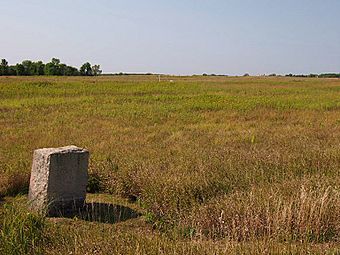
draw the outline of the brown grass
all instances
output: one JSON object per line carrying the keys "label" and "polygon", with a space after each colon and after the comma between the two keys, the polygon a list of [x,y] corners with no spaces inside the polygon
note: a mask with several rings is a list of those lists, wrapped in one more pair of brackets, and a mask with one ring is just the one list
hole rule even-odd
{"label": "brown grass", "polygon": [[20,194],[25,194],[28,192],[28,188],[30,175],[26,172],[12,172],[5,174],[1,175],[0,182],[0,198],[6,196],[14,196]]}
{"label": "brown grass", "polygon": [[253,240],[257,240],[262,237],[266,239],[281,241],[318,242],[339,241],[340,226],[339,222],[340,212],[340,196],[339,191],[329,187],[321,187],[307,188],[303,185],[289,196],[282,194],[282,191],[253,191],[243,194],[236,193],[231,196],[220,198],[203,206],[196,211],[192,217],[191,227],[195,229],[197,236],[207,236],[211,238],[225,238],[236,241]]}
{"label": "brown grass", "polygon": [[[82,223],[79,232],[62,228],[63,238],[82,240],[83,244],[69,244],[70,249],[79,248],[78,254],[88,249],[91,238],[104,252],[109,242],[115,243],[118,253],[127,254],[140,251],[151,253],[160,249],[165,252],[183,254],[193,252],[205,254],[217,241],[222,243],[236,253],[250,251],[246,247],[265,253],[265,245],[271,246],[268,251],[282,250],[288,252],[332,250],[339,241],[340,125],[340,79],[256,78],[196,77],[170,77],[174,82],[157,82],[157,76],[128,77],[94,77],[90,78],[70,77],[22,77],[0,78],[0,194],[15,194],[27,188],[33,150],[37,148],[62,146],[72,144],[88,148],[91,153],[90,172],[100,179],[100,191],[129,199],[145,211],[144,219],[148,226],[140,232],[122,231],[121,236],[131,246],[124,249],[124,240],[100,236],[102,229],[90,228]],[[156,231],[161,237],[155,237],[148,231]],[[139,223],[131,229],[139,228],[143,223]]]}

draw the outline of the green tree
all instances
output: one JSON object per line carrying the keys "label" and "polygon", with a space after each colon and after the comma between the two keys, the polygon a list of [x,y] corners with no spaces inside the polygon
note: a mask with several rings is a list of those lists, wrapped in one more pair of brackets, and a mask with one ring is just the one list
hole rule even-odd
{"label": "green tree", "polygon": [[34,75],[35,73],[34,74],[35,68],[33,62],[29,60],[24,60],[22,63],[23,68],[24,66],[24,75]]}
{"label": "green tree", "polygon": [[84,76],[92,76],[93,74],[92,68],[90,63],[88,62],[87,62],[83,64],[80,69],[80,74]]}
{"label": "green tree", "polygon": [[103,72],[100,69],[100,65],[95,65],[93,66],[88,62],[82,65],[81,70],[79,70],[75,67],[69,66],[63,63],[57,58],[52,58],[51,61],[45,64],[41,61],[36,62],[29,60],[25,60],[21,63],[17,63],[16,65],[9,66],[7,61],[4,59],[1,60],[0,65],[0,75],[16,75],[20,76],[25,75],[50,75],[71,76],[75,76],[82,75],[86,76],[99,75]]}
{"label": "green tree", "polygon": [[52,58],[51,63],[55,65],[55,66],[59,66],[60,62],[60,59],[54,58]]}
{"label": "green tree", "polygon": [[44,72],[45,64],[41,61],[37,61],[39,62],[34,62],[34,75],[42,75],[46,74]]}
{"label": "green tree", "polygon": [[92,72],[94,76],[97,76],[101,74],[102,72],[102,70],[100,70],[100,65],[96,65],[92,66]]}
{"label": "green tree", "polygon": [[67,66],[66,68],[65,75],[70,76],[78,76],[79,74],[79,72],[77,68],[71,66]]}
{"label": "green tree", "polygon": [[2,59],[1,61],[0,70],[0,75],[8,75],[9,67],[8,68],[8,63],[6,59]]}
{"label": "green tree", "polygon": [[65,64],[59,64],[59,71],[58,75],[65,76],[66,75],[67,65]]}
{"label": "green tree", "polygon": [[48,63],[45,65],[45,74],[48,75],[60,75],[60,60],[56,58],[52,58],[52,60]]}
{"label": "green tree", "polygon": [[17,64],[16,67],[16,75],[20,76],[25,75],[25,67],[21,64]]}
{"label": "green tree", "polygon": [[11,65],[10,67],[9,65],[8,71],[8,75],[14,76],[17,75],[16,68],[16,66],[15,65]]}

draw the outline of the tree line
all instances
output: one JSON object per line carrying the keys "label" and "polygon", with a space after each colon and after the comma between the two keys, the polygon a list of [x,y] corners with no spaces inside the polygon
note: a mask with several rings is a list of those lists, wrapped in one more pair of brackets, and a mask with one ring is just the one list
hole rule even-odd
{"label": "tree line", "polygon": [[321,74],[311,74],[307,75],[301,74],[298,75],[294,74],[288,74],[284,76],[288,77],[293,77],[310,78],[340,78],[340,73],[323,73]]}
{"label": "tree line", "polygon": [[36,61],[36,62],[29,60],[25,60],[20,63],[15,64],[17,65],[9,65],[7,59],[2,59],[0,65],[0,76],[31,76],[35,75],[40,76],[40,75],[67,76],[96,76],[101,74],[103,70],[100,70],[100,65],[92,65],[88,62],[84,63],[79,70],[75,67],[66,65],[56,58],[52,58],[52,60],[46,64],[41,61]]}

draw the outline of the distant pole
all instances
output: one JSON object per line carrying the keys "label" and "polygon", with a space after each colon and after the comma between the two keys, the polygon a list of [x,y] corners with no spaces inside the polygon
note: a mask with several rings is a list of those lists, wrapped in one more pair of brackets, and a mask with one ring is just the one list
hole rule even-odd
{"label": "distant pole", "polygon": [[158,78],[159,82],[161,82],[161,77],[159,73]]}

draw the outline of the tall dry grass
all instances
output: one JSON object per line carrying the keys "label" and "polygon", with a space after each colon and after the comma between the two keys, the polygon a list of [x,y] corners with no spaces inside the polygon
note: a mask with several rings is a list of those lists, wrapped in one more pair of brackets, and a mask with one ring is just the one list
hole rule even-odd
{"label": "tall dry grass", "polygon": [[[27,190],[33,149],[73,144],[88,148],[90,152],[91,192],[104,192],[128,199],[147,211],[145,217],[150,229],[135,233],[129,251],[123,249],[124,242],[103,237],[99,238],[101,232],[83,223],[79,223],[80,232],[65,231],[62,235],[67,239],[84,239],[84,246],[70,245],[84,251],[90,247],[85,244],[98,236],[101,249],[110,240],[116,243],[121,253],[132,253],[138,246],[147,249],[146,244],[156,250],[165,245],[164,250],[176,253],[190,244],[181,245],[182,241],[201,242],[206,239],[237,243],[245,250],[246,242],[269,242],[279,249],[298,243],[298,251],[303,246],[318,244],[326,247],[338,242],[338,225],[337,218],[340,159],[340,81],[332,79],[260,78],[188,77],[171,77],[175,82],[157,82],[157,77],[130,76],[126,77],[95,77],[91,78],[73,77],[22,77],[0,78],[0,195],[13,195]],[[169,240],[161,238],[159,242],[152,243],[154,237],[149,232],[160,230]],[[139,220],[137,226],[132,227],[138,229],[142,224]],[[130,240],[124,232],[123,239]],[[176,243],[171,247],[171,237]],[[51,229],[59,229],[57,224]]]}
{"label": "tall dry grass", "polygon": [[197,209],[190,217],[189,226],[195,230],[195,235],[199,237],[224,238],[235,241],[244,241],[264,239],[265,240],[275,240],[279,242],[291,241],[306,242],[338,242],[340,237],[340,195],[339,190],[329,187],[311,187],[301,186],[287,196],[281,191],[266,190],[254,191],[247,193],[236,193],[230,196],[225,196],[213,201]]}
{"label": "tall dry grass", "polygon": [[19,194],[25,194],[28,192],[29,180],[30,176],[28,172],[7,172],[3,174],[2,173],[0,180],[0,198],[6,196],[15,196]]}

